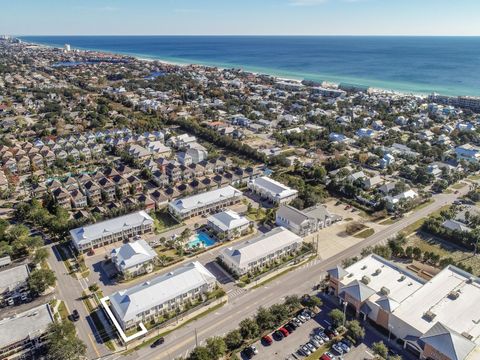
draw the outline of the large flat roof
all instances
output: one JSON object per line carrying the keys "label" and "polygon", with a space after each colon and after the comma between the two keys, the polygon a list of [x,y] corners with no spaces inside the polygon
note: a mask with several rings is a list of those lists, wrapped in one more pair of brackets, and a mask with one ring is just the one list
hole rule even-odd
{"label": "large flat roof", "polygon": [[241,196],[242,192],[238,190],[231,186],[227,186],[222,188],[217,189],[203,193],[180,199],[177,199],[169,203],[169,206],[177,212],[182,213],[186,213],[200,207],[207,205],[214,204],[223,200],[235,197]]}
{"label": "large flat roof", "polygon": [[[426,333],[431,328],[435,322],[439,322],[447,326],[460,334],[465,333],[472,336],[472,341],[480,346],[480,279],[472,276],[471,274],[452,266],[448,266],[419,289],[403,301],[400,306],[392,313],[397,317],[406,322],[422,333]],[[435,315],[433,321],[429,321],[422,316],[429,311]],[[454,299],[448,295],[454,292],[458,293],[458,297]]]}
{"label": "large flat roof", "polygon": [[409,272],[376,255],[372,254],[364,258],[344,270],[348,273],[341,281],[344,286],[355,280],[361,281],[364,276],[368,277],[370,281],[366,285],[377,293],[386,287],[389,291],[389,297],[399,303],[401,302],[423,286],[425,281],[421,279]]}
{"label": "large flat roof", "polygon": [[167,301],[205,284],[215,281],[215,277],[199,262],[192,262],[182,267],[148,281],[125,290],[119,291],[110,296],[110,302],[116,313],[124,323],[135,318],[137,314],[150,309]]}
{"label": "large flat roof", "polygon": [[153,219],[144,211],[135,212],[115,218],[89,225],[71,230],[70,233],[71,237],[75,244],[79,245],[90,242],[96,239],[123,231],[124,230],[142,225],[153,224]]}
{"label": "large flat roof", "polygon": [[251,183],[269,193],[273,196],[280,199],[286,197],[293,195],[298,193],[298,191],[291,188],[277,181],[272,179],[267,176],[256,178],[251,181]]}
{"label": "large flat roof", "polygon": [[44,304],[30,310],[11,317],[0,320],[0,348],[2,348],[22,340],[30,336],[33,338],[43,334],[51,323],[53,323],[53,317],[48,304]]}
{"label": "large flat roof", "polygon": [[262,258],[284,248],[289,245],[296,243],[300,243],[304,240],[292,232],[282,227],[277,227],[269,232],[234,246],[226,248],[222,252],[223,255],[229,258],[236,263],[239,268],[241,268],[251,262]]}

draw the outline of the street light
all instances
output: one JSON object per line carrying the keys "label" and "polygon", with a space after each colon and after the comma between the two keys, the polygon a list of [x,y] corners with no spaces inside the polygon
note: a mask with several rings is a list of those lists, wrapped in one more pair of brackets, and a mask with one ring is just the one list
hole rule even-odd
{"label": "street light", "polygon": [[344,310],[343,313],[343,325],[341,326],[345,327],[346,315],[346,311],[348,303],[345,300],[343,303]]}
{"label": "street light", "polygon": [[391,339],[391,333],[394,328],[393,325],[389,324],[388,325],[389,333],[388,340],[390,343]]}

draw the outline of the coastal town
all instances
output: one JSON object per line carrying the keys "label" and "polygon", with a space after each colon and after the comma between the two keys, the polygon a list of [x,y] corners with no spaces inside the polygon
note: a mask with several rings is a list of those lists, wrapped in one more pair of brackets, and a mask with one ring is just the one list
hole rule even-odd
{"label": "coastal town", "polygon": [[396,93],[355,84],[286,79],[241,70],[169,63],[95,51],[79,50],[70,45],[48,47],[5,36],[0,41],[0,359],[122,359],[129,360],[172,359],[199,360],[240,359],[333,360],[384,359],[480,360],[480,260],[477,254],[480,231],[480,98]]}

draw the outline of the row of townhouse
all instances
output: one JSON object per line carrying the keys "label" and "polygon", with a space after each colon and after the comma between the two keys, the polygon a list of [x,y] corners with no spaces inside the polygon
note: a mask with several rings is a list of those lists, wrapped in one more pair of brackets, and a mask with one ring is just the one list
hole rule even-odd
{"label": "row of townhouse", "polygon": [[50,191],[59,205],[67,209],[74,208],[83,208],[89,205],[93,206],[105,202],[114,201],[118,196],[123,197],[132,194],[140,194],[143,190],[143,183],[133,172],[127,171],[122,176],[115,169],[108,175],[100,171],[91,176],[84,173],[78,177],[68,177],[65,181],[61,182],[57,180],[52,181],[47,187],[37,188],[34,191],[36,196],[40,196],[44,195],[46,191]]}

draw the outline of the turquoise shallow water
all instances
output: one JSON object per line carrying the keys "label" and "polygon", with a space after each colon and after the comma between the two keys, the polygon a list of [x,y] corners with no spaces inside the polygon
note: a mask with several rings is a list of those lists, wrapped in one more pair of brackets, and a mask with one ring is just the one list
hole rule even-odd
{"label": "turquoise shallow water", "polygon": [[436,92],[447,95],[465,95],[480,96],[480,37],[365,37],[331,36],[292,37],[284,36],[267,37],[263,36],[22,36],[22,40],[53,46],[63,46],[66,42],[74,48],[98,50],[187,64],[193,63],[223,67],[236,67],[251,71],[298,79],[323,80],[335,82],[346,82],[405,92],[426,93]]}

